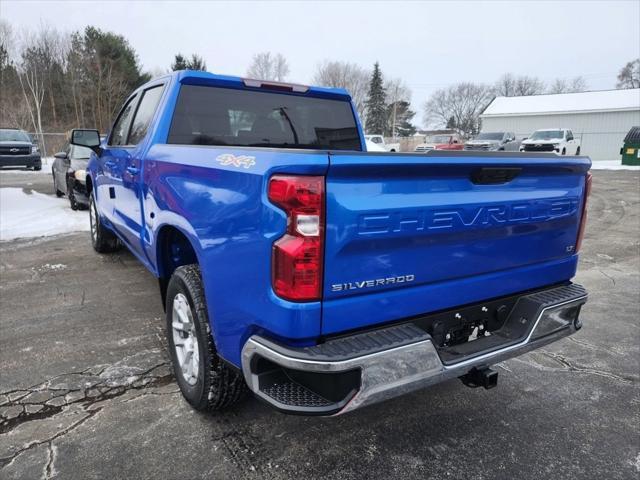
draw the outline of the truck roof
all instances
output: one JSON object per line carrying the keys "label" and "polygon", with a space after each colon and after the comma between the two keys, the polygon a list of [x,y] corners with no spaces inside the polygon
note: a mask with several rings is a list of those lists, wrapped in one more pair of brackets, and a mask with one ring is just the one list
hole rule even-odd
{"label": "truck roof", "polygon": [[[310,94],[314,96],[330,98],[351,99],[350,95],[344,88],[336,88],[316,86],[310,86],[299,84],[266,80],[254,79],[212,73],[203,71],[185,70],[180,70],[175,72],[169,73],[166,77],[174,78],[179,82],[183,84],[202,85],[207,85],[231,88],[279,90],[286,93],[301,94]],[[165,76],[154,79],[147,83],[155,82]]]}

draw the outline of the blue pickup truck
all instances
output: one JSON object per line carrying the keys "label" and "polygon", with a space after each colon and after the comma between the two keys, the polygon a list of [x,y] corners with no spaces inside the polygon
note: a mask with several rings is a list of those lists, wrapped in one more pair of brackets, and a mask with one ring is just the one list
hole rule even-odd
{"label": "blue pickup truck", "polygon": [[74,129],[71,143],[93,149],[85,180],[90,197],[91,238],[95,251],[106,254],[124,245],[157,277],[166,312],[167,338],[176,378],[185,399],[198,410],[219,410],[236,402],[247,389],[282,412],[310,415],[336,415],[455,377],[468,386],[491,388],[497,384],[497,372],[490,366],[569,335],[581,328],[580,311],[588,296],[583,287],[574,283],[590,185],[590,159],[542,153],[434,151],[423,154],[366,153],[363,131],[347,91],[262,81],[183,70],[145,84],[128,97],[104,141],[96,130]]}

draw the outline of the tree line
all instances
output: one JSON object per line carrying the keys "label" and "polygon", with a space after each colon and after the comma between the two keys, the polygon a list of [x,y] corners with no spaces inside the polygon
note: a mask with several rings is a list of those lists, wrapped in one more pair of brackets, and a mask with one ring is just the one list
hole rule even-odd
{"label": "tree line", "polygon": [[44,146],[43,133],[64,131],[72,127],[97,127],[103,132],[109,127],[115,110],[130,91],[150,79],[150,74],[143,73],[135,51],[123,36],[88,26],[82,31],[63,33],[46,25],[34,33],[23,32],[19,39],[6,23],[0,23],[0,115],[3,127],[13,126],[36,132]]}
{"label": "tree line", "polygon": [[[75,127],[95,127],[104,132],[108,130],[119,107],[130,92],[151,78],[170,70],[207,70],[204,58],[196,54],[186,55],[178,53],[166,70],[144,71],[135,50],[124,36],[89,25],[82,31],[62,32],[45,25],[34,31],[14,32],[5,21],[0,20],[0,116],[2,127],[16,127],[35,132],[44,146],[43,134],[50,132],[63,132]],[[396,137],[412,136],[416,131],[414,121],[415,113],[411,105],[412,91],[403,80],[384,74],[378,61],[369,69],[355,63],[326,60],[318,63],[309,83],[330,87],[344,88],[351,94],[354,104],[367,133]],[[465,81],[435,91],[422,107],[426,126],[455,128],[465,135],[475,134],[480,130],[479,116],[495,96],[512,96],[585,91],[588,87],[584,78],[557,79],[547,84],[536,77],[515,75],[507,73],[491,85]],[[289,81],[290,68],[287,59],[281,53],[261,52],[253,56],[246,71],[248,77],[276,81]],[[619,72],[617,88],[640,88],[640,59],[635,59],[624,66]]]}

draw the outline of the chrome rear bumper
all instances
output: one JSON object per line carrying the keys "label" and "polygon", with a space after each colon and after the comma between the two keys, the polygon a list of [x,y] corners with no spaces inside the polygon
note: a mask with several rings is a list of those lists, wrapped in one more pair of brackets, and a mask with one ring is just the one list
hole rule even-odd
{"label": "chrome rear bumper", "polygon": [[[537,292],[520,298],[502,328],[493,334],[504,336],[504,342],[489,341],[486,336],[488,348],[482,349],[482,341],[476,340],[479,350],[468,352],[452,361],[443,361],[430,335],[412,323],[407,323],[331,341],[315,347],[297,348],[286,347],[259,336],[250,337],[242,351],[242,368],[248,386],[258,397],[284,412],[314,415],[336,415],[379,402],[449,379],[463,376],[475,368],[482,368],[522,354],[572,334],[581,327],[579,316],[580,307],[587,301],[587,292],[580,286],[574,284]],[[516,338],[508,338],[514,331],[523,333]],[[528,321],[530,326],[524,329],[520,327]]]}

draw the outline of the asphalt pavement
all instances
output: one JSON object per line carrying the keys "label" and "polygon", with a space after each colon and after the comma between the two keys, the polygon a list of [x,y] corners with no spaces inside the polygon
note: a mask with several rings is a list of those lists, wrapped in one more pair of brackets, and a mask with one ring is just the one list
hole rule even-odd
{"label": "asphalt pavement", "polygon": [[[589,211],[589,223],[577,279],[591,294],[582,314],[584,326],[576,335],[497,366],[499,387],[488,391],[468,388],[456,380],[335,418],[315,418],[283,415],[249,397],[226,413],[204,414],[193,411],[181,397],[172,375],[166,350],[163,313],[156,280],[127,251],[101,256],[92,251],[87,233],[0,243],[0,478],[126,479],[316,479],[639,479],[640,470],[640,171],[596,171]],[[0,172],[0,187],[17,186],[54,195],[49,174]]]}

